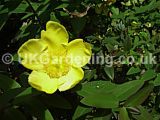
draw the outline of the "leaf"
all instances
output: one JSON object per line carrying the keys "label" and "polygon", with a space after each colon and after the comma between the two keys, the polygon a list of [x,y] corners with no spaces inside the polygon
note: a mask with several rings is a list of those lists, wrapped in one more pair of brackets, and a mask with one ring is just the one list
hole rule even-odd
{"label": "leaf", "polygon": [[57,22],[59,22],[60,24],[60,22],[56,17],[55,13],[53,12],[51,12],[50,16],[50,20]]}
{"label": "leaf", "polygon": [[53,116],[52,115],[48,109],[44,111],[45,116],[44,120],[54,120]]}
{"label": "leaf", "polygon": [[77,105],[77,107],[72,118],[74,120],[75,120],[81,117],[82,116],[83,116],[88,113],[92,111],[92,108],[83,107],[79,105],[78,107]]}
{"label": "leaf", "polygon": [[118,107],[119,104],[118,99],[115,98],[117,97],[112,94],[111,93],[102,91],[103,92],[100,92],[90,95],[89,96],[82,99],[81,102],[82,103],[86,105],[95,107],[100,108],[114,108]]}
{"label": "leaf", "polygon": [[112,81],[114,78],[114,67],[109,67],[105,66],[104,71],[105,69],[105,72]]}
{"label": "leaf", "polygon": [[95,7],[95,11],[97,14],[101,14],[104,8],[104,6],[101,2],[99,5],[98,3]]}
{"label": "leaf", "polygon": [[136,67],[132,67],[128,70],[127,75],[130,75],[138,73],[142,70],[138,67],[134,68]]}
{"label": "leaf", "polygon": [[154,86],[159,86],[160,84],[160,73],[158,74],[157,75],[157,76],[155,80],[154,81]]}
{"label": "leaf", "polygon": [[25,88],[30,87],[29,83],[28,82],[29,73],[27,72],[23,72],[23,73],[19,75],[19,80],[20,78],[19,82],[23,88],[24,86]]}
{"label": "leaf", "polygon": [[26,88],[23,92],[22,92],[15,97],[21,97],[31,95],[41,94],[39,93],[42,93],[36,90],[31,87]]}
{"label": "leaf", "polygon": [[27,19],[28,18],[34,15],[34,13],[28,13],[22,17],[21,20]]}
{"label": "leaf", "polygon": [[121,44],[118,42],[119,37],[105,37],[103,43],[105,44],[109,44],[113,45],[113,46]]}
{"label": "leaf", "polygon": [[55,94],[49,95],[45,95],[42,97],[41,98],[44,102],[44,103],[50,107],[60,108],[65,109],[71,109],[72,107],[70,103],[63,97],[59,95],[54,93]]}
{"label": "leaf", "polygon": [[81,32],[85,26],[86,22],[86,21],[85,17],[80,18],[76,17],[78,18],[73,18],[71,21],[71,23],[73,30],[76,36],[77,35],[78,36]]}
{"label": "leaf", "polygon": [[156,0],[152,0],[149,4],[141,7],[135,7],[135,13],[138,14],[150,11],[157,8],[159,3],[158,4],[159,0],[156,4]]}
{"label": "leaf", "polygon": [[154,86],[152,83],[147,85],[146,86],[130,97],[126,100],[125,105],[126,106],[132,107],[137,106],[143,103],[149,95],[152,90],[153,90]]}
{"label": "leaf", "polygon": [[153,68],[153,64],[145,64],[145,68],[148,69],[152,69]]}
{"label": "leaf", "polygon": [[53,119],[52,115],[45,105],[40,102],[40,100],[34,97],[34,98],[27,100],[29,101],[24,101],[23,105],[30,114],[35,117],[39,120],[54,120],[54,117]]}
{"label": "leaf", "polygon": [[140,110],[140,114],[136,115],[132,114],[133,118],[135,118],[137,120],[153,120],[153,118],[151,114],[147,111],[148,110],[141,106],[136,107]]}
{"label": "leaf", "polygon": [[119,15],[119,8],[112,7],[111,10],[114,15]]}
{"label": "leaf", "polygon": [[111,120],[112,114],[107,115],[102,117],[93,117],[93,120]]}
{"label": "leaf", "polygon": [[118,101],[122,101],[126,99],[130,96],[137,92],[143,85],[144,83],[144,81],[140,80],[132,80],[134,81],[130,81],[119,85],[117,84],[112,83],[109,81],[95,81],[89,82],[85,84],[82,84],[81,88],[79,89],[81,90],[77,90],[77,93],[82,96],[84,97],[88,97],[88,96],[96,94],[101,92],[105,92],[105,94],[107,93],[111,94],[116,97]]}
{"label": "leaf", "polygon": [[93,77],[94,79],[94,77],[96,73],[96,69],[92,70],[85,70],[84,77],[83,79],[87,81],[90,81]]}
{"label": "leaf", "polygon": [[[83,92],[83,87],[82,86],[82,91],[79,93],[84,97],[81,101],[81,103],[86,104],[84,105],[92,106],[100,108],[113,108],[118,107],[119,101],[122,101],[126,99],[135,93],[143,86],[144,82],[144,81],[139,80],[135,80],[119,85],[113,84],[109,82],[100,81],[99,87],[100,88],[96,89],[96,86],[93,86],[98,84],[95,82],[88,84]],[[97,84],[94,84],[95,83]]]}
{"label": "leaf", "polygon": [[148,70],[142,75],[141,80],[146,81],[147,81],[156,77],[156,72],[155,74],[154,70],[150,69]]}
{"label": "leaf", "polygon": [[64,3],[60,5],[55,8],[56,9],[65,8],[70,4],[66,3]]}
{"label": "leaf", "polygon": [[25,89],[20,93],[16,96],[15,97],[13,101],[13,104],[20,104],[27,100],[28,99],[33,97],[34,96],[40,95],[42,92],[36,90],[31,87],[29,87]]}
{"label": "leaf", "polygon": [[23,113],[18,110],[19,109],[13,108],[8,108],[8,110],[7,108],[1,117],[1,120],[27,120],[23,114]]}
{"label": "leaf", "polygon": [[0,88],[4,91],[9,90],[10,89],[19,88],[22,87],[18,84],[20,83],[18,83],[13,79],[12,79],[5,75],[0,74]]}
{"label": "leaf", "polygon": [[123,108],[120,108],[119,120],[130,120],[129,115],[128,117],[128,112],[125,107],[121,107]]}
{"label": "leaf", "polygon": [[10,0],[6,2],[6,6],[4,7],[7,7],[9,10],[11,12],[17,8],[21,3],[23,1],[19,0],[14,1],[16,0]]}
{"label": "leaf", "polygon": [[9,17],[8,13],[2,13],[4,14],[0,14],[0,19],[1,17],[0,22],[0,30],[1,30],[7,21]]}
{"label": "leaf", "polygon": [[7,91],[0,96],[0,108],[2,108],[8,105],[9,104],[9,100],[10,101],[16,96],[24,90],[24,88],[14,88],[16,89],[11,89]]}
{"label": "leaf", "polygon": [[27,12],[26,11],[27,7],[28,9],[28,4],[24,3],[22,3],[18,5],[14,10],[10,11],[10,15],[12,13],[29,13]]}
{"label": "leaf", "polygon": [[107,91],[113,90],[116,86],[116,84],[114,84],[109,81],[102,81],[98,80],[100,81],[94,81],[82,84],[82,86],[81,86],[76,90],[79,95],[85,97],[86,97],[95,93],[95,92],[99,92],[104,90]]}
{"label": "leaf", "polygon": [[7,7],[6,9],[4,5],[0,5],[0,14],[8,13],[9,12],[8,9]]}
{"label": "leaf", "polygon": [[144,82],[140,80],[135,80],[131,81],[121,84],[116,88],[114,89],[112,94],[115,94],[117,96],[118,100],[122,101],[127,99],[129,97],[135,93],[143,86]]}

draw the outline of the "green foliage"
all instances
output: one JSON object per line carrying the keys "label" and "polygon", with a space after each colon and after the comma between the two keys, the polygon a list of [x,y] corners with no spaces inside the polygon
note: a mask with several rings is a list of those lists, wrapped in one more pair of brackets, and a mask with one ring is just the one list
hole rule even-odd
{"label": "green foliage", "polygon": [[[47,120],[59,120],[63,119],[72,120],[83,120],[87,119],[96,120],[160,120],[160,66],[159,62],[160,48],[160,0],[116,0],[79,0],[77,1],[71,0],[0,0],[0,37],[1,35],[0,53],[2,60],[0,63],[0,120],[26,120],[30,119]],[[22,66],[19,62],[17,51],[20,46],[26,41],[31,38],[39,38],[41,30],[45,28],[45,23],[50,20],[59,22],[65,26],[70,36],[70,40],[77,38],[82,38],[87,42],[92,44],[93,55],[90,63],[83,68],[85,73],[83,80],[76,86],[72,89],[64,92],[57,92],[51,95],[49,95],[31,88],[27,81],[30,71]],[[3,56],[5,53],[9,53],[13,55],[13,62],[9,64],[4,63]]]}

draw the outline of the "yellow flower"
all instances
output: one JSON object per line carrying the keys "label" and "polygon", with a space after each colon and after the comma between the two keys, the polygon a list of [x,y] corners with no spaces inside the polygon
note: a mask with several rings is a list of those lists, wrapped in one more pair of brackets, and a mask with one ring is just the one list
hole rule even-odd
{"label": "yellow flower", "polygon": [[57,22],[49,21],[46,25],[46,31],[44,30],[41,31],[41,38],[39,39],[31,39],[26,42],[20,47],[18,51],[18,55],[22,58],[21,64],[27,68],[33,70],[29,76],[28,81],[31,86],[36,89],[40,91],[43,91],[49,94],[50,94],[54,93],[57,89],[60,91],[64,91],[70,89],[80,82],[84,76],[84,72],[81,67],[82,67],[87,64],[91,57],[91,48],[90,44],[85,42],[84,43],[82,39],[76,39],[68,43],[69,36],[65,28],[65,27],[58,23]]}

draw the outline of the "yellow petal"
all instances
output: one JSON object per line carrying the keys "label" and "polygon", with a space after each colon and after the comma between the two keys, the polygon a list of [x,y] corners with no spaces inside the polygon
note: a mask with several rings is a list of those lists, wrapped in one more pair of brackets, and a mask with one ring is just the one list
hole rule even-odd
{"label": "yellow petal", "polygon": [[49,21],[48,23],[47,21],[46,27],[46,31],[42,30],[41,34],[41,38],[47,42],[49,46],[50,45],[52,47],[58,46],[62,44],[67,45],[68,43],[68,41],[69,37],[67,32],[65,28],[65,27],[58,23],[57,22]]}
{"label": "yellow petal", "polygon": [[46,45],[42,40],[38,39],[31,39],[27,41],[23,44],[21,46],[18,51],[18,55],[23,58],[27,56],[25,55],[39,54],[44,51],[47,47],[47,43]]}
{"label": "yellow petal", "polygon": [[26,60],[22,60],[21,63],[23,66],[31,70],[34,70],[43,71],[44,66],[42,66],[44,65],[39,62],[33,62],[35,61],[29,62],[29,60],[25,61]]}
{"label": "yellow petal", "polygon": [[84,75],[84,70],[83,72],[82,68],[74,67],[72,66],[70,70],[66,75],[59,78],[58,82],[59,88],[58,86],[59,91],[65,91],[72,88],[76,85],[83,79]]}
{"label": "yellow petal", "polygon": [[27,68],[32,70],[36,70],[43,69],[43,64],[42,62],[44,61],[40,61],[40,57],[42,59],[41,57],[48,57],[46,56],[40,56],[43,54],[47,51],[47,44],[45,44],[42,40],[36,39],[31,39],[26,42],[19,48],[18,53],[19,57],[23,58],[22,59],[21,63]]}
{"label": "yellow petal", "polygon": [[68,44],[67,53],[67,58],[68,56],[71,60],[71,64],[76,66],[81,67],[88,63],[91,57],[92,52],[91,49],[91,45],[88,43],[82,41],[84,40],[80,39],[76,39],[72,41]]}
{"label": "yellow petal", "polygon": [[40,91],[43,91],[49,94],[50,94],[54,93],[57,89],[58,85],[58,81],[55,77],[55,79],[52,78],[52,80],[46,73],[42,72],[33,71],[29,76],[29,81],[28,81],[31,86],[36,89]]}

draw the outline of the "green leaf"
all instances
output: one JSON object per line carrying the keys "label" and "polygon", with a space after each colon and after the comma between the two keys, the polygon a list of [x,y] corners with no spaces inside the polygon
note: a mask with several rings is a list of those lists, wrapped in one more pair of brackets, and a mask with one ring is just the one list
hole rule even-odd
{"label": "green leaf", "polygon": [[4,14],[0,14],[0,19],[1,17],[0,22],[0,30],[1,30],[7,21],[9,17],[8,13],[2,13]]}
{"label": "green leaf", "polygon": [[134,114],[136,115],[132,114],[133,118],[135,118],[137,120],[153,120],[153,119],[152,115],[148,112],[148,110],[141,106],[136,107],[139,109],[140,113],[141,114],[136,114],[138,115]]}
{"label": "green leaf", "polygon": [[29,13],[27,12],[26,11],[27,7],[28,9],[28,4],[24,3],[22,3],[18,5],[14,10],[10,11],[10,13]]}
{"label": "green leaf", "polygon": [[136,73],[142,72],[140,71],[142,70],[138,67],[134,68],[136,67],[132,67],[128,70],[127,75],[137,74]]}
{"label": "green leaf", "polygon": [[56,17],[54,12],[51,12],[50,16],[50,20],[55,21],[60,23],[60,22]]}
{"label": "green leaf", "polygon": [[103,92],[98,92],[94,94],[90,95],[89,96],[82,99],[81,102],[82,103],[86,105],[95,107],[100,108],[114,108],[118,107],[119,103],[117,97],[112,94],[108,92],[102,91]]}
{"label": "green leaf", "polygon": [[125,106],[129,106],[132,107],[137,106],[143,103],[149,95],[152,90],[153,90],[154,86],[152,83],[147,85],[146,86],[130,97],[126,100],[125,105]]}
{"label": "green leaf", "polygon": [[160,84],[160,73],[158,74],[157,75],[157,76],[155,80],[154,81],[154,86],[159,86]]}
{"label": "green leaf", "polygon": [[74,120],[78,119],[79,118],[92,111],[92,108],[83,107],[79,105],[78,107],[77,105],[77,107],[72,118]]}
{"label": "green leaf", "polygon": [[109,44],[113,45],[113,46],[121,44],[118,42],[119,37],[105,37],[103,41],[104,44]]}
{"label": "green leaf", "polygon": [[156,72],[155,74],[154,70],[150,69],[148,70],[142,75],[141,80],[146,81],[147,81],[156,77]]}
{"label": "green leaf", "polygon": [[0,14],[8,13],[9,12],[8,9],[7,7],[6,9],[4,5],[0,5]]}
{"label": "green leaf", "polygon": [[93,117],[93,120],[111,120],[112,114],[107,115],[102,117]]}
{"label": "green leaf", "polygon": [[27,19],[28,18],[34,15],[34,13],[27,13],[26,15],[21,18],[21,20]]}
{"label": "green leaf", "polygon": [[0,96],[0,108],[2,108],[8,105],[9,103],[10,105],[9,101],[10,101],[16,96],[24,90],[24,88],[14,88],[16,89],[11,89],[7,91]]}
{"label": "green leaf", "polygon": [[83,79],[87,81],[90,81],[93,77],[94,79],[94,77],[96,73],[96,69],[92,70],[85,70],[84,77]]}
{"label": "green leaf", "polygon": [[54,118],[53,118],[51,113],[50,112],[44,104],[42,104],[40,100],[34,97],[35,98],[28,99],[28,101],[24,101],[23,105],[26,109],[27,111],[28,109],[28,113],[29,113],[33,116],[37,118],[39,120],[54,120]]}
{"label": "green leaf", "polygon": [[23,88],[24,86],[25,88],[30,87],[29,83],[28,82],[29,73],[27,72],[23,72],[23,73],[19,75],[19,80],[20,78],[19,82]]}
{"label": "green leaf", "polygon": [[8,108],[8,110],[7,108],[1,117],[0,115],[1,119],[2,120],[27,120],[25,116],[24,116],[22,112],[21,113],[18,109],[14,108]]}
{"label": "green leaf", "polygon": [[65,109],[71,109],[72,107],[70,103],[63,97],[55,93],[56,94],[49,95],[45,95],[42,97],[41,98],[44,102],[44,103],[50,107],[60,108]]}
{"label": "green leaf", "polygon": [[105,91],[105,95],[107,93],[111,94],[116,97],[119,101],[122,101],[126,99],[130,96],[137,92],[143,85],[144,83],[144,81],[140,80],[132,80],[134,81],[130,81],[119,85],[117,84],[112,83],[109,81],[94,81],[83,84],[82,85],[80,89],[78,90],[77,91],[78,94],[84,97],[89,97],[87,96],[93,95],[98,93],[103,92]]}
{"label": "green leaf", "polygon": [[13,103],[14,104],[20,104],[29,99],[33,97],[34,96],[36,96],[42,94],[42,92],[36,90],[31,87],[29,87],[25,89],[20,93],[16,96],[15,97]]}
{"label": "green leaf", "polygon": [[112,7],[111,10],[114,15],[119,15],[119,8]]}
{"label": "green leaf", "polygon": [[114,78],[114,67],[109,67],[105,66],[104,71],[105,69],[105,72],[112,81]]}
{"label": "green leaf", "polygon": [[128,113],[128,112],[125,107],[121,107],[123,108],[120,108],[119,120],[130,120]]}
{"label": "green leaf", "polygon": [[85,17],[80,18],[76,17],[78,18],[74,18],[71,20],[71,24],[74,32],[77,37],[81,32],[85,26],[86,22],[86,21]]}
{"label": "green leaf", "polygon": [[145,68],[148,69],[152,69],[153,68],[153,64],[145,64]]}
{"label": "green leaf", "polygon": [[52,115],[48,109],[44,111],[45,116],[44,120],[54,120],[53,116]]}
{"label": "green leaf", "polygon": [[114,89],[112,94],[115,94],[117,96],[118,100],[122,101],[127,99],[129,97],[135,93],[143,86],[144,82],[141,80],[135,80],[131,81],[118,85],[118,87]]}
{"label": "green leaf", "polygon": [[56,9],[65,8],[70,4],[66,3],[64,3],[60,5],[55,8]]}
{"label": "green leaf", "polygon": [[135,7],[135,13],[138,14],[150,11],[157,8],[159,3],[157,2],[156,4],[156,0],[153,0],[147,5],[139,7]]}
{"label": "green leaf", "polygon": [[81,85],[78,89],[77,87],[77,92],[80,96],[87,97],[89,95],[91,95],[95,93],[96,92],[105,91],[109,91],[113,90],[116,86],[116,84],[114,84],[109,81],[93,81],[91,82],[90,82],[82,84],[82,87]]}
{"label": "green leaf", "polygon": [[21,97],[31,95],[36,95],[42,93],[36,90],[31,87],[29,87],[27,88],[22,92],[15,97]]}
{"label": "green leaf", "polygon": [[22,0],[15,0],[17,1],[13,0],[10,0],[6,2],[6,6],[4,6],[8,8],[11,13],[13,11],[21,4]]}
{"label": "green leaf", "polygon": [[4,91],[9,90],[10,89],[19,88],[22,87],[18,84],[20,83],[18,83],[13,79],[12,79],[7,76],[0,74],[0,88]]}

